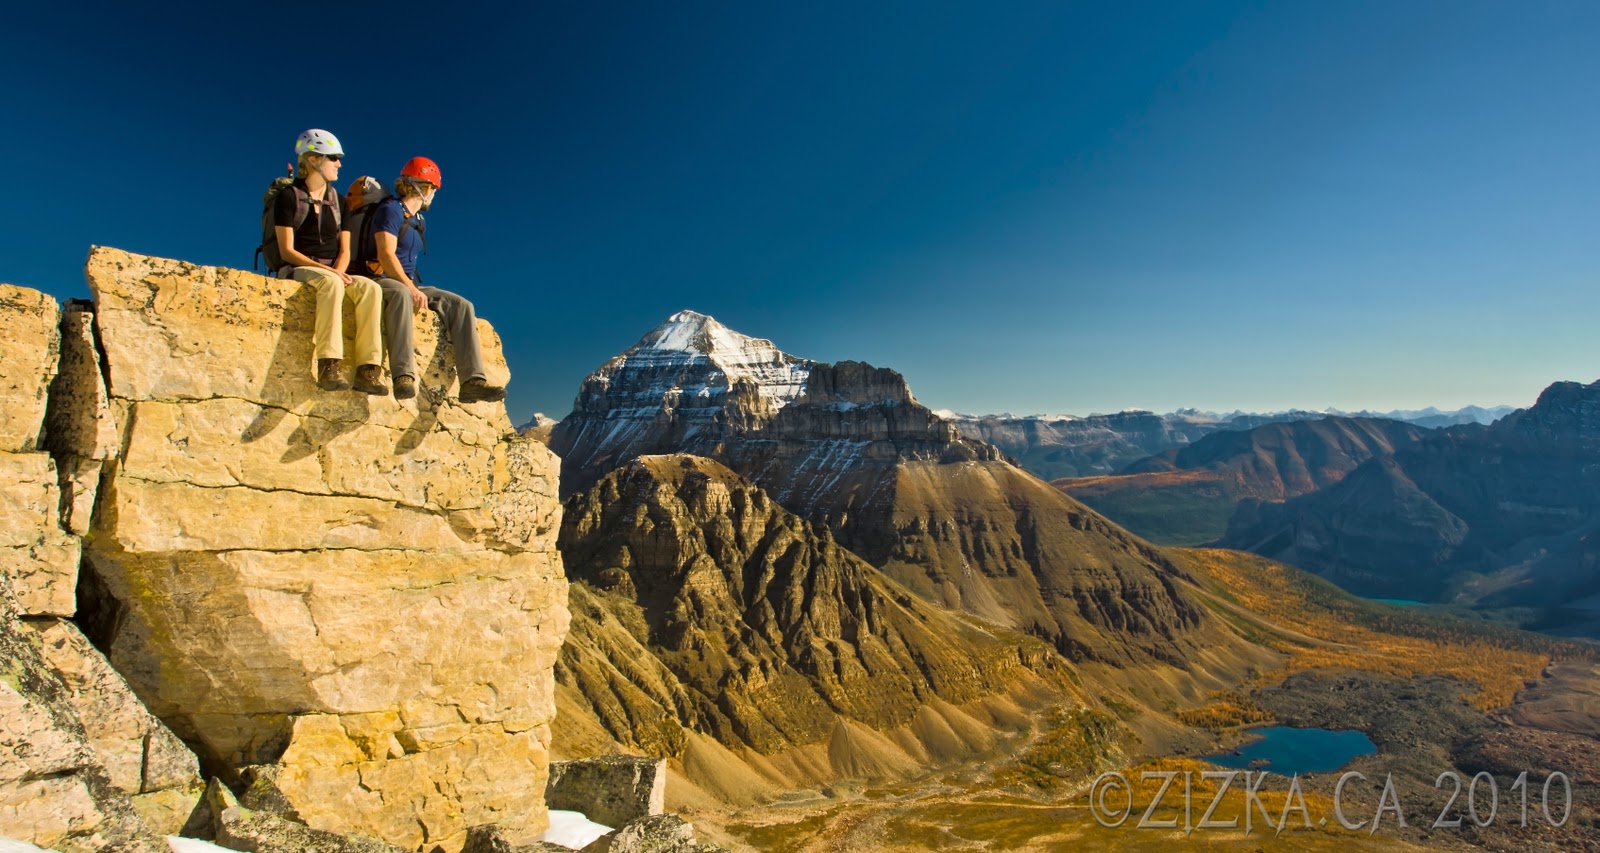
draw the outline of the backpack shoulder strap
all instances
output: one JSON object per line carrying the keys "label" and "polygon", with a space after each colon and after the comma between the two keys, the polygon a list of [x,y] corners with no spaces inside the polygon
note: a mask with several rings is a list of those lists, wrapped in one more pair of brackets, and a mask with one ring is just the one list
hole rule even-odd
{"label": "backpack shoulder strap", "polygon": [[407,219],[407,224],[413,224],[422,244],[422,255],[427,255],[426,227],[425,220],[420,210],[418,212]]}
{"label": "backpack shoulder strap", "polygon": [[293,193],[296,206],[290,228],[298,230],[309,216],[311,202],[309,194],[298,184],[292,184],[287,190]]}
{"label": "backpack shoulder strap", "polygon": [[342,210],[341,197],[330,183],[326,188],[324,196],[324,205],[328,207],[331,211],[334,219],[336,232],[342,227]]}

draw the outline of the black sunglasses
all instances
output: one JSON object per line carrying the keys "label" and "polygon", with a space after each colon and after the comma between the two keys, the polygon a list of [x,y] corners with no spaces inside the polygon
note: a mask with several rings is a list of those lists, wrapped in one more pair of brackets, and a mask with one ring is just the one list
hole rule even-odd
{"label": "black sunglasses", "polygon": [[339,162],[343,155],[336,155],[330,154],[328,155],[324,155],[325,159],[335,162]]}

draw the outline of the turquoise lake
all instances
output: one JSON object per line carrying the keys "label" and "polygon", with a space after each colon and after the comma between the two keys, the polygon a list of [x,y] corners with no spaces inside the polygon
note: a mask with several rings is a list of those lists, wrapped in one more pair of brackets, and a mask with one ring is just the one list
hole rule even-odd
{"label": "turquoise lake", "polygon": [[1206,761],[1228,768],[1266,770],[1283,775],[1332,772],[1359,756],[1374,753],[1377,749],[1366,733],[1356,730],[1336,730],[1275,726],[1250,730],[1259,738],[1239,747],[1237,755],[1229,753],[1204,757]]}

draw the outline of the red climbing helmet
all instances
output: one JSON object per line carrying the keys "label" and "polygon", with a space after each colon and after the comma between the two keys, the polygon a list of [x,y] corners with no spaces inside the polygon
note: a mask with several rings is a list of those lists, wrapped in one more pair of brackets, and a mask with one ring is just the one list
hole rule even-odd
{"label": "red climbing helmet", "polygon": [[406,163],[401,172],[401,176],[430,183],[437,188],[442,187],[439,167],[430,159],[423,157],[414,157]]}

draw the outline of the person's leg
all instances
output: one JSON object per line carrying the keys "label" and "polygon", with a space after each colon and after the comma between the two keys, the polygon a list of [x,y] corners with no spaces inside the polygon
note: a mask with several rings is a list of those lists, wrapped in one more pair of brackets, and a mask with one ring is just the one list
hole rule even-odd
{"label": "person's leg", "polygon": [[464,402],[496,401],[504,398],[504,387],[488,385],[476,323],[475,309],[470,301],[453,292],[431,287],[421,287],[434,311],[439,313],[453,345],[460,387],[459,399]]}
{"label": "person's leg", "polygon": [[[416,374],[414,358],[413,321],[412,303],[408,288],[401,282],[387,278],[376,280],[382,292],[383,335],[386,339],[391,377],[395,380],[395,394],[398,400],[414,395]],[[408,385],[410,393],[405,395]],[[402,377],[409,381],[402,382]]]}
{"label": "person's leg", "polygon": [[352,276],[351,284],[346,285],[346,294],[354,304],[356,332],[355,337],[355,363],[359,365],[376,365],[381,367],[383,359],[382,341],[383,323],[383,292],[377,282],[364,276]]}
{"label": "person's leg", "polygon": [[424,286],[419,289],[428,297],[430,307],[440,315],[454,348],[459,379],[464,385],[468,380],[485,378],[476,325],[475,310],[471,302],[457,294],[438,288]]}
{"label": "person's leg", "polygon": [[382,347],[383,303],[382,290],[376,281],[363,276],[351,276],[351,282],[345,286],[346,294],[353,304],[355,320],[355,361],[358,365],[353,385],[356,390],[373,395],[384,395],[390,391],[382,382]]}
{"label": "person's leg", "polygon": [[315,362],[314,373],[318,386],[324,390],[332,391],[347,390],[350,385],[343,372],[341,362],[343,355],[342,310],[344,287],[342,280],[330,271],[315,267],[295,267],[291,274],[292,279],[313,286],[316,296],[316,306],[313,345]]}
{"label": "person's leg", "polygon": [[316,294],[316,313],[313,346],[315,359],[343,359],[342,310],[344,286],[340,278],[328,270],[314,267],[296,267],[292,274],[293,279],[313,286]]}

